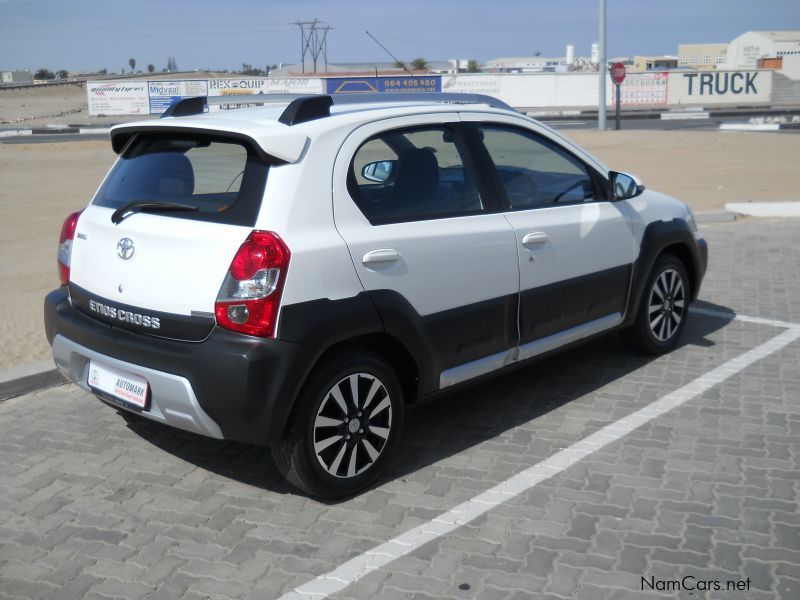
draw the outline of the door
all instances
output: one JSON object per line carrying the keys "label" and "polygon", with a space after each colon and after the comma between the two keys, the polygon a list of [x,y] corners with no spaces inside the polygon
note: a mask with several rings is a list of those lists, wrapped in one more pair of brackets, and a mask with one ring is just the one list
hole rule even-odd
{"label": "door", "polygon": [[[90,204],[80,217],[72,250],[70,291],[73,303],[89,314],[123,328],[181,339],[203,339],[213,327],[215,300],[234,254],[252,229],[263,197],[268,168],[247,143],[214,135],[176,131],[139,135],[121,155]],[[157,331],[143,326],[143,314],[159,317],[161,326]]]}
{"label": "door", "polygon": [[598,176],[588,165],[554,140],[529,129],[505,124],[476,123],[478,135],[496,168],[496,184],[507,207],[506,217],[514,230],[519,252],[520,282],[520,360],[615,326],[621,322],[627,301],[634,255],[634,239],[624,205],[607,201]]}
{"label": "door", "polygon": [[518,263],[514,232],[505,217],[496,211],[493,194],[478,180],[461,135],[457,114],[441,114],[384,121],[359,128],[347,139],[338,156],[335,169],[334,202],[336,226],[346,242],[361,283],[378,308],[387,330],[411,348],[419,365],[434,372],[434,388],[445,387],[503,366],[512,360],[517,343]]}

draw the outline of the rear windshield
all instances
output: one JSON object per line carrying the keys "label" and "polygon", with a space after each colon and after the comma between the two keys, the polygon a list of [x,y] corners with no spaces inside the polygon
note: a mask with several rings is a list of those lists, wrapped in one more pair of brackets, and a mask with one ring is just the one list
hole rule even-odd
{"label": "rear windshield", "polygon": [[134,201],[180,203],[197,207],[196,211],[166,211],[155,213],[166,217],[200,220],[250,226],[254,225],[267,176],[268,166],[247,144],[237,140],[201,135],[149,135],[139,134],[125,149],[93,201],[93,205],[115,209]]}

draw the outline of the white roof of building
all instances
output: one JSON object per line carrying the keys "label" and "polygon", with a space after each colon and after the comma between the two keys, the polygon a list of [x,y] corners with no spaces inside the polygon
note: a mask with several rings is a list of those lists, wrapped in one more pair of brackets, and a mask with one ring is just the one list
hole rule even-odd
{"label": "white roof of building", "polygon": [[794,30],[760,30],[750,31],[746,33],[751,33],[766,37],[775,42],[792,42],[796,41],[800,42],[800,29]]}

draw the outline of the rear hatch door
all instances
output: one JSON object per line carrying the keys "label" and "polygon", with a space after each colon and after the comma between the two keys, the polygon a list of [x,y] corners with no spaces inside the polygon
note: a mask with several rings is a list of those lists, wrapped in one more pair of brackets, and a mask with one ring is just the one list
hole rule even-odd
{"label": "rear hatch door", "polygon": [[78,222],[71,255],[70,292],[74,304],[89,315],[122,328],[170,338],[196,340],[204,339],[214,326],[214,303],[232,258],[253,227],[262,201],[269,165],[245,142],[209,134],[161,132],[140,134],[131,140]]}

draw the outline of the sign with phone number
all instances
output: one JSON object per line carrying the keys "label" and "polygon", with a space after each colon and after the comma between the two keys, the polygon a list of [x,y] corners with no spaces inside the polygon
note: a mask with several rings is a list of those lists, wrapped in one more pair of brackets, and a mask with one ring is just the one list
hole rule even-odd
{"label": "sign with phone number", "polygon": [[423,75],[425,76],[375,77],[326,78],[326,94],[367,93],[406,93],[429,92],[442,92],[441,76]]}

